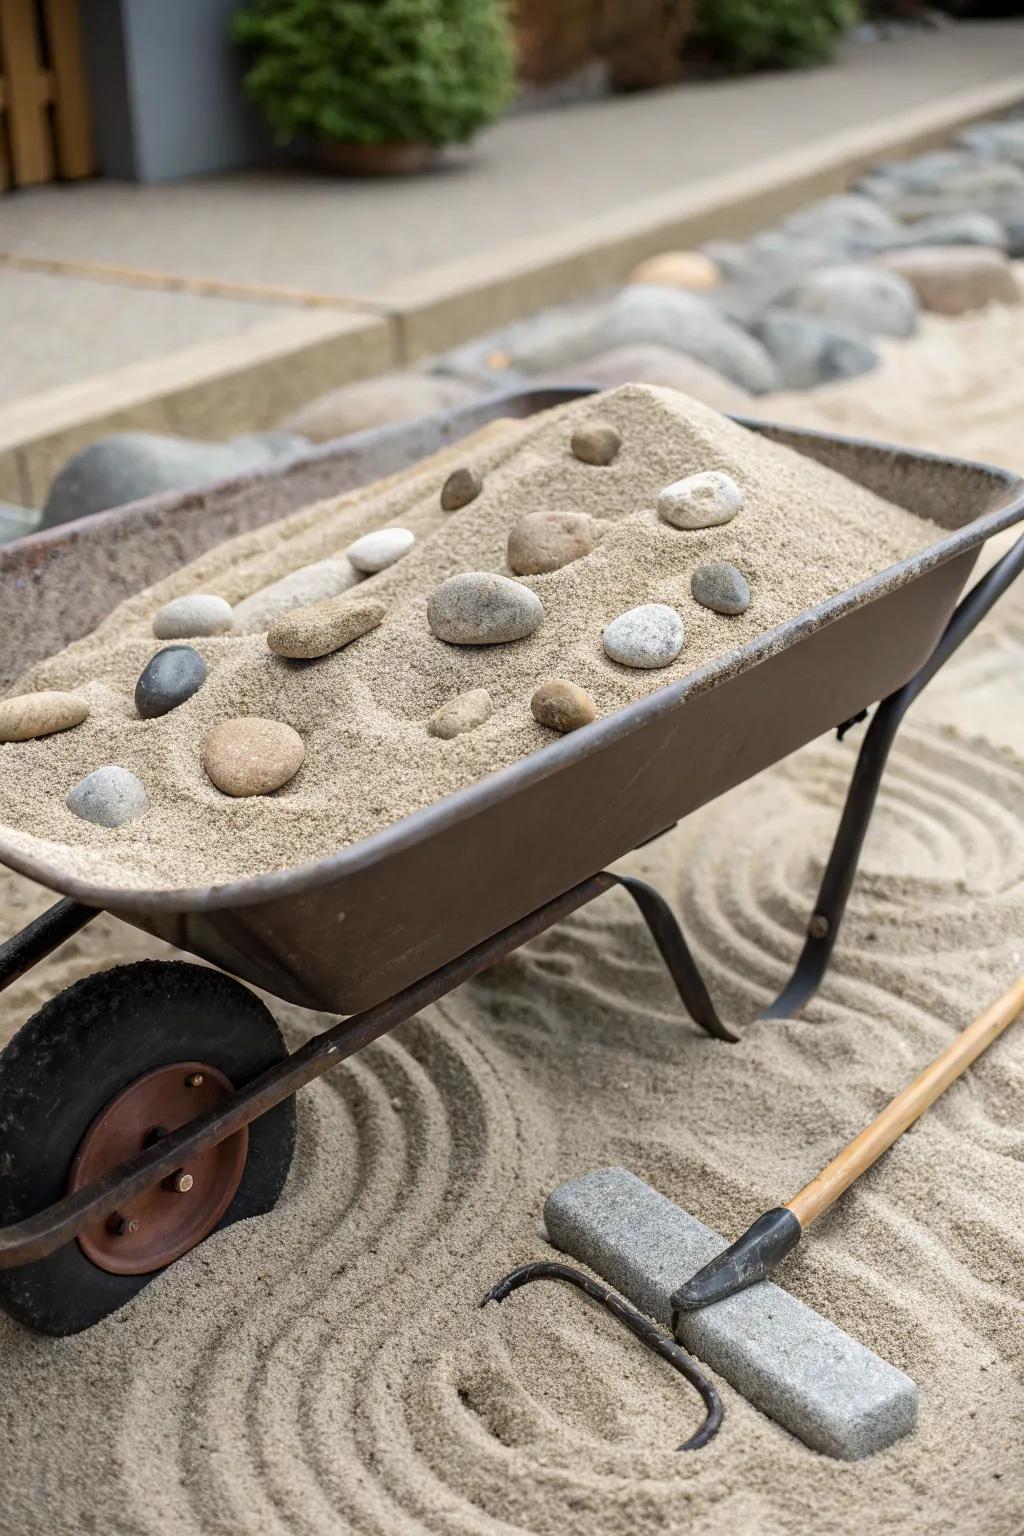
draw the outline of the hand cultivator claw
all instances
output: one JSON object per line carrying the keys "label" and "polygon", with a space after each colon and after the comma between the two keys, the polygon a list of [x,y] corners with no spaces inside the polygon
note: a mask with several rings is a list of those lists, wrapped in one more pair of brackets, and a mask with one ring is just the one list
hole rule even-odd
{"label": "hand cultivator claw", "polygon": [[482,1308],[491,1302],[501,1302],[513,1291],[534,1280],[551,1279],[567,1282],[604,1306],[618,1321],[690,1382],[701,1396],[706,1409],[705,1418],[698,1430],[678,1447],[679,1451],[697,1450],[707,1444],[720,1429],[723,1418],[723,1408],[717,1390],[691,1357],[669,1336],[663,1333],[645,1316],[633,1308],[621,1297],[583,1271],[558,1262],[536,1261],[516,1268],[489,1290],[480,1303]]}

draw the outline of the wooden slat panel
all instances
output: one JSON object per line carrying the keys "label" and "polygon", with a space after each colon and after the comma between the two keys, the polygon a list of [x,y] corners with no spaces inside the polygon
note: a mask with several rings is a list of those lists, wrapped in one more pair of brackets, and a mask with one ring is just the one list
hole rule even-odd
{"label": "wooden slat panel", "polygon": [[7,100],[5,116],[10,146],[14,181],[23,186],[51,180],[54,173],[54,162],[46,100],[48,93],[47,73],[43,66],[38,31],[35,0],[0,0],[0,54],[2,58]]}
{"label": "wooden slat panel", "polygon": [[58,165],[62,176],[75,179],[90,175],[96,167],[79,14],[79,0],[45,0],[44,12],[54,84],[53,93]]}

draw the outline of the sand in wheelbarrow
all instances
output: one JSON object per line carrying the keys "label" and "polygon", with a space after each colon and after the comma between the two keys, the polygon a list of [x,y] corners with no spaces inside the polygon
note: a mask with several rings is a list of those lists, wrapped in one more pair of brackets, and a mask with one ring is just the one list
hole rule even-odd
{"label": "sand in wheelbarrow", "polygon": [[[17,688],[69,689],[89,702],[88,720],[59,736],[1,747],[0,822],[22,849],[45,847],[70,872],[128,886],[186,887],[256,875],[322,857],[552,742],[553,733],[534,719],[529,702],[540,681],[555,675],[587,690],[602,717],[739,647],[807,608],[934,542],[941,530],[807,459],[737,425],[687,396],[647,386],[626,387],[540,415],[467,451],[467,463],[483,480],[482,492],[456,511],[442,510],[440,491],[452,465],[321,504],[226,544],[127,602],[87,638],[34,668]],[[161,719],[140,722],[132,705],[136,680],[156,650],[151,617],[170,598],[212,592],[235,604],[308,563],[342,559],[355,540],[381,529],[402,529],[415,538],[385,538],[389,565],[361,577],[348,596],[380,599],[387,613],[379,628],[316,662],[291,662],[270,653],[263,632],[196,637],[209,676],[200,691]],[[507,535],[526,513],[589,513],[602,532],[591,552],[555,570],[519,578],[543,603],[544,620],[528,637],[499,645],[456,645],[434,637],[427,620],[427,598],[443,580],[464,571],[508,576]],[[202,771],[203,742],[218,720],[248,716],[277,719],[298,730],[306,749],[300,772],[273,796],[235,800],[220,793]],[[683,617],[686,641],[671,664],[642,670],[612,661],[602,647],[602,630],[623,612],[647,604],[665,604]],[[137,822],[113,832],[81,821],[64,806],[68,789],[95,768],[109,762],[130,769],[146,786],[151,810]],[[656,514],[658,495],[667,485],[706,471],[725,472],[743,491],[743,510],[726,525],[679,530]],[[712,561],[728,561],[744,574],[753,596],[744,614],[726,617],[696,603],[689,589],[693,570]],[[445,740],[430,733],[427,722],[448,700],[483,687],[491,696],[493,711],[478,727]],[[592,418],[612,426],[622,443],[610,464],[584,463],[570,449],[573,432]]]}

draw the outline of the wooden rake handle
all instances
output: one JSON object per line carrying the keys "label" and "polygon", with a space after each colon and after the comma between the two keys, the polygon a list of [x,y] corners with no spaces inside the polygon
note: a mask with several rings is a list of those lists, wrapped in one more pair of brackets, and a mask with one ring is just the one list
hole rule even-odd
{"label": "wooden rake handle", "polygon": [[886,1108],[804,1187],[787,1202],[786,1208],[794,1214],[804,1229],[825,1210],[890,1147],[1024,1010],[1024,975],[1007,992],[970,1023],[941,1054],[887,1104]]}
{"label": "wooden rake handle", "polygon": [[806,1227],[826,1209],[900,1137],[1024,1009],[1024,975],[1009,991],[980,1015],[820,1172],[785,1205],[767,1210],[738,1238],[675,1291],[670,1299],[675,1333],[681,1315],[706,1307],[767,1278],[796,1245]]}

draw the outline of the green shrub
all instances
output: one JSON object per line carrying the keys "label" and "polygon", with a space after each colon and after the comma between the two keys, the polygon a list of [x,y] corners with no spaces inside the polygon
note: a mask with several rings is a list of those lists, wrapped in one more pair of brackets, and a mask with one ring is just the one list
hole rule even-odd
{"label": "green shrub", "polygon": [[827,60],[842,30],[857,20],[859,12],[858,0],[701,0],[696,41],[710,52],[716,62],[736,71],[809,66]]}
{"label": "green shrub", "polygon": [[500,115],[514,93],[513,49],[502,0],[253,0],[234,20],[234,35],[254,59],[245,79],[246,90],[261,109],[281,143],[301,134],[332,141],[364,143],[404,142],[437,145],[465,139]]}

